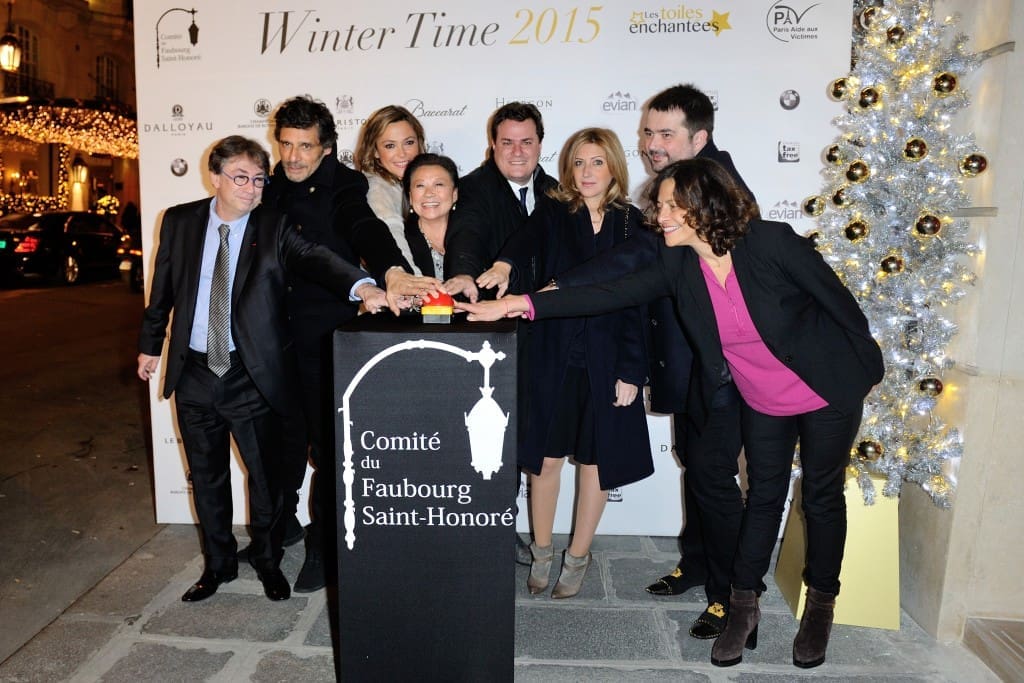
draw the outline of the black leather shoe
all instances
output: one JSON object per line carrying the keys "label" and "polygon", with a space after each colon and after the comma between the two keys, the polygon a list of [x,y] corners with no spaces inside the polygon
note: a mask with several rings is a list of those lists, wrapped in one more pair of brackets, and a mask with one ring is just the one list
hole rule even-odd
{"label": "black leather shoe", "polygon": [[681,594],[692,588],[705,585],[706,577],[690,572],[685,572],[677,566],[670,574],[662,577],[644,589],[650,594],[662,596],[672,596]]}
{"label": "black leather shoe", "polygon": [[198,581],[194,584],[182,595],[181,600],[185,602],[197,602],[206,599],[215,594],[221,584],[230,582],[237,578],[237,568],[233,571],[225,571],[219,572],[205,569]]}
{"label": "black leather shoe", "polygon": [[263,587],[265,593],[268,598],[273,601],[285,600],[290,598],[291,592],[289,583],[279,568],[262,571],[257,570],[257,575]]}
{"label": "black leather shoe", "polygon": [[515,547],[515,563],[526,566],[531,566],[533,562],[533,557],[528,544],[525,543],[518,532],[514,532],[516,544]]}

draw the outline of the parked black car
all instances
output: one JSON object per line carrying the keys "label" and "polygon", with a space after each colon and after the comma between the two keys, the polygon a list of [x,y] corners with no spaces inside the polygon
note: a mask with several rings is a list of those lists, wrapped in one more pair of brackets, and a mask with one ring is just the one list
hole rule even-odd
{"label": "parked black car", "polygon": [[125,231],[101,215],[77,211],[64,211],[39,214],[11,214],[0,218],[0,277],[10,280],[30,275],[40,276],[73,285],[86,273],[116,277],[121,263],[130,247],[130,239]]}
{"label": "parked black car", "polygon": [[141,237],[130,236],[126,243],[120,266],[121,279],[125,282],[133,292],[140,293],[144,290],[144,281],[141,242]]}

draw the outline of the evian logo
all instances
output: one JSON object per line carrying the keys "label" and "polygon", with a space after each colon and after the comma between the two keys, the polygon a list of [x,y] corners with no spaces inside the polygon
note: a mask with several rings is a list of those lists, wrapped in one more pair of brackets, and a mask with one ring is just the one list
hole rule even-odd
{"label": "evian logo", "polygon": [[608,95],[602,105],[602,111],[607,113],[626,112],[636,112],[638,109],[638,103],[628,92],[624,93],[620,91],[617,91]]}
{"label": "evian logo", "polygon": [[[199,29],[195,21],[197,10],[176,7],[164,11],[157,20],[155,24],[155,31],[157,40],[156,49],[156,65],[159,70],[163,63],[195,61],[199,60],[200,56],[195,49],[198,43]],[[182,12],[191,15],[191,23],[186,26],[182,17],[177,17],[176,12]],[[161,23],[167,17],[167,24],[161,29]]]}
{"label": "evian logo", "polygon": [[777,202],[768,210],[766,218],[769,220],[784,221],[792,221],[804,217],[801,206],[801,203],[797,200],[782,200]]}
{"label": "evian logo", "polygon": [[770,34],[776,39],[782,42],[789,42],[799,40],[813,40],[819,37],[819,27],[811,21],[811,10],[822,3],[814,3],[809,5],[793,3],[787,0],[778,0],[769,7],[766,17],[766,26]]}

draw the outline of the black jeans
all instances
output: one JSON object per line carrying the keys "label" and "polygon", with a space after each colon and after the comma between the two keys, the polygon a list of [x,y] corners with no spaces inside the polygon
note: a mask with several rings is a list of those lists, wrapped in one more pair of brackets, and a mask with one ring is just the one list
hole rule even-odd
{"label": "black jeans", "polygon": [[[680,566],[685,570],[690,568],[690,558],[685,536],[693,528],[694,535],[703,540],[702,556],[707,574],[705,589],[708,602],[728,603],[734,558],[744,509],[741,491],[736,480],[738,472],[738,457],[742,445],[740,425],[741,400],[734,384],[730,382],[716,390],[707,423],[698,430],[693,424],[687,428],[684,464],[686,468],[684,494],[688,498],[686,527],[684,531],[683,546],[684,556]],[[692,496],[697,518],[691,520],[689,500]]]}
{"label": "black jeans", "polygon": [[733,586],[739,589],[754,590],[759,594],[765,589],[763,578],[770,566],[770,557],[776,542],[789,484],[795,447],[799,440],[802,471],[802,506],[807,526],[807,549],[804,578],[807,585],[825,593],[838,594],[840,573],[846,534],[846,508],[843,487],[852,444],[859,427],[862,409],[847,414],[829,407],[793,416],[769,416],[754,410],[744,403],[742,409],[742,434],[746,454],[749,491],[733,570]]}

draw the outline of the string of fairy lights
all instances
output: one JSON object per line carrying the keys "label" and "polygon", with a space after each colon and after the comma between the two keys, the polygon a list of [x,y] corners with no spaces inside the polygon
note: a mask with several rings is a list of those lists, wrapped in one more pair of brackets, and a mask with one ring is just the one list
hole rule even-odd
{"label": "string of fairy lights", "polygon": [[0,178],[6,177],[4,153],[32,153],[33,146],[52,143],[57,149],[57,186],[54,195],[43,195],[21,191],[0,192],[0,209],[4,212],[40,212],[66,209],[69,201],[69,166],[72,149],[94,154],[133,159],[138,157],[138,135],[136,121],[115,107],[103,102],[85,102],[74,100],[30,101],[8,103],[0,109]]}
{"label": "string of fairy lights", "polygon": [[867,503],[874,501],[875,489],[871,474],[884,476],[883,495],[898,496],[905,481],[917,484],[942,508],[952,505],[956,468],[963,451],[962,433],[940,417],[940,402],[958,389],[945,373],[954,365],[946,350],[957,329],[953,309],[976,279],[970,265],[979,248],[971,242],[969,222],[957,215],[971,203],[963,185],[987,169],[988,160],[971,135],[956,135],[951,126],[954,115],[971,104],[962,82],[983,60],[966,49],[967,36],[952,33],[956,18],[934,18],[931,0],[876,0],[856,3],[852,72],[830,83],[827,93],[846,107],[834,121],[841,134],[825,151],[824,190],[804,200],[804,214],[817,217],[817,228],[808,235],[860,302],[885,357],[886,375],[867,400],[851,463]]}

